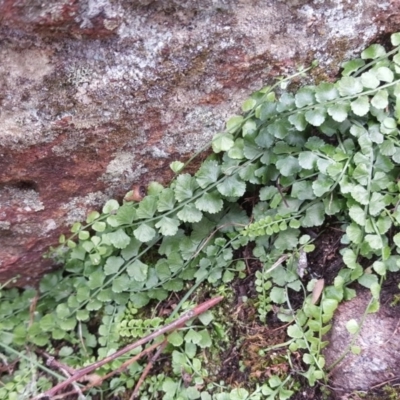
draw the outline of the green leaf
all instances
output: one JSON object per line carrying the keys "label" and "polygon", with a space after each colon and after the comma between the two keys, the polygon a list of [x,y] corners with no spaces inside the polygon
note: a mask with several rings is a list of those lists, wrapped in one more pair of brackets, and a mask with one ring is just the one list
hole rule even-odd
{"label": "green leaf", "polygon": [[197,187],[197,183],[195,179],[195,178],[188,174],[182,174],[177,177],[176,181],[176,185],[174,189],[175,193],[175,196],[178,201],[178,202],[182,202],[184,200],[189,199],[193,197],[194,191]]}
{"label": "green leaf", "polygon": [[147,242],[151,240],[155,237],[156,233],[156,232],[153,228],[146,224],[141,224],[137,229],[133,231],[135,238],[141,242]]}
{"label": "green leaf", "polygon": [[280,96],[279,102],[277,105],[277,111],[280,113],[287,110],[293,109],[295,104],[294,97],[291,93],[284,92],[281,97]]}
{"label": "green leaf", "polygon": [[179,173],[183,168],[185,164],[183,162],[179,161],[174,161],[170,163],[170,167],[173,172],[175,173]]}
{"label": "green leaf", "polygon": [[335,102],[335,103],[328,107],[327,111],[328,113],[333,119],[334,120],[338,122],[342,122],[346,120],[348,116],[348,112],[350,108],[349,104],[347,103],[339,102]]}
{"label": "green leaf", "polygon": [[204,193],[195,203],[196,208],[201,211],[207,212],[211,214],[214,214],[222,210],[223,204],[223,202],[218,192],[214,191],[210,193]]}
{"label": "green leaf", "polygon": [[259,146],[263,148],[269,148],[274,144],[275,140],[275,139],[274,135],[269,132],[268,127],[269,126],[264,126],[266,127],[261,128],[258,135],[257,135],[255,139],[255,143]]}
{"label": "green leaf", "polygon": [[[312,189],[312,184],[310,181],[306,181],[302,180],[304,181],[297,181],[293,184],[291,192],[291,196],[300,200],[311,200],[315,198],[315,196]],[[260,190],[260,194],[261,196],[261,192]],[[262,200],[261,198],[260,196],[260,200]]]}
{"label": "green leaf", "polygon": [[157,181],[153,181],[149,183],[147,190],[147,194],[150,195],[158,196],[162,191],[164,188],[164,186],[158,182]]}
{"label": "green leaf", "polygon": [[[357,180],[361,185],[367,185],[368,183],[370,173],[369,169],[367,165],[363,163],[359,163],[353,172],[353,178]],[[352,191],[354,187],[355,186],[353,186]]]}
{"label": "green leaf", "polygon": [[175,331],[170,334],[169,334],[167,338],[168,342],[172,344],[173,346],[178,347],[182,345],[183,343],[183,338],[182,333],[178,331]]}
{"label": "green leaf", "polygon": [[358,283],[363,286],[369,289],[372,285],[374,285],[378,283],[378,277],[374,274],[369,273],[365,273],[359,278],[358,279]]}
{"label": "green leaf", "polygon": [[355,114],[359,116],[363,116],[367,114],[369,111],[370,106],[369,103],[369,98],[366,96],[359,96],[355,101],[351,102],[351,108],[354,113]]}
{"label": "green leaf", "polygon": [[173,209],[175,204],[175,200],[174,191],[170,188],[164,188],[159,195],[159,197],[157,205],[157,210],[160,212],[168,211]]}
{"label": "green leaf", "polygon": [[376,273],[383,276],[386,274],[386,270],[387,270],[385,263],[384,263],[380,261],[375,261],[372,265],[372,266]]}
{"label": "green leaf", "polygon": [[315,180],[312,184],[312,189],[316,197],[322,197],[325,193],[329,192],[334,182],[332,179],[325,175],[321,174],[319,174],[317,180]]}
{"label": "green leaf", "polygon": [[304,88],[299,89],[295,96],[295,103],[297,108],[302,108],[308,105],[314,104],[315,100],[314,91],[312,88],[308,87],[304,87]]}
{"label": "green leaf", "polygon": [[111,199],[112,200],[108,200],[104,206],[103,205],[102,212],[105,214],[109,214],[115,211],[119,208],[119,204],[117,200]]}
{"label": "green leaf", "polygon": [[88,223],[91,223],[100,217],[100,216],[99,212],[95,211],[93,211],[89,213],[86,219],[87,224]]}
{"label": "green leaf", "polygon": [[345,69],[342,71],[342,75],[344,76],[348,76],[352,73],[357,71],[359,69],[365,65],[365,61],[361,59],[355,59],[343,63],[342,66]]}
{"label": "green leaf", "polygon": [[373,250],[377,250],[382,249],[383,245],[381,236],[379,235],[372,234],[368,234],[365,236],[365,240]]}
{"label": "green leaf", "polygon": [[360,244],[362,242],[363,238],[363,233],[359,226],[353,222],[346,228],[346,233],[350,241],[351,241],[356,244]]}
{"label": "green leaf", "polygon": [[358,225],[365,226],[365,215],[364,211],[361,207],[357,205],[354,205],[349,208],[349,214],[350,216]]}
{"label": "green leaf", "polygon": [[395,46],[399,46],[400,44],[400,33],[393,33],[390,38],[391,40],[392,45]]}
{"label": "green leaf", "polygon": [[322,103],[330,101],[336,99],[338,96],[338,92],[334,84],[330,83],[321,83],[316,87],[315,94],[316,100],[320,103]]}
{"label": "green leaf", "polygon": [[105,274],[104,273],[101,269],[97,269],[97,270],[91,273],[89,277],[88,287],[91,289],[95,289],[102,286],[105,278]]}
{"label": "green leaf", "polygon": [[374,96],[371,100],[371,105],[378,109],[385,109],[388,105],[389,104],[388,99],[388,94],[387,90],[379,90]]}
{"label": "green leaf", "polygon": [[299,112],[292,114],[288,117],[288,121],[299,131],[304,131],[307,126],[307,123],[306,118],[304,112]]}
{"label": "green leaf", "polygon": [[256,113],[256,117],[259,118],[263,122],[267,120],[277,113],[276,111],[276,107],[277,103],[276,102],[266,101],[258,107],[257,106]]}
{"label": "green leaf", "polygon": [[321,301],[321,305],[324,313],[331,315],[333,315],[334,311],[337,309],[338,305],[338,301],[334,299],[329,298],[325,298]]}
{"label": "green leaf", "polygon": [[197,209],[193,203],[192,203],[185,205],[177,214],[178,217],[181,221],[186,222],[192,222],[190,223],[198,222],[201,220],[203,215],[201,211]]}
{"label": "green leaf", "polygon": [[387,67],[382,67],[384,66],[380,67],[376,70],[376,77],[381,81],[390,83],[391,82],[394,80],[394,75],[392,71]]}
{"label": "green leaf", "polygon": [[286,118],[284,119],[279,119],[269,125],[268,126],[268,131],[272,134],[273,134],[275,138],[279,138],[280,139],[285,138],[288,134],[291,127],[291,126],[289,122]]}
{"label": "green leaf", "polygon": [[97,232],[101,232],[105,231],[107,224],[104,222],[100,221],[96,221],[92,226],[92,229]]}
{"label": "green leaf", "polygon": [[242,136],[244,137],[248,136],[252,136],[256,131],[257,130],[257,126],[255,120],[250,119],[252,120],[248,120],[243,124],[242,131]]}
{"label": "green leaf", "polygon": [[355,319],[352,319],[346,322],[346,328],[350,334],[356,334],[359,330],[359,325]]}
{"label": "green leaf", "polygon": [[123,249],[129,245],[130,241],[130,237],[126,234],[124,229],[120,228],[114,232],[111,232],[107,234],[107,236],[113,246],[119,249]]}
{"label": "green leaf", "polygon": [[237,177],[239,176],[234,175],[232,176],[226,177],[221,183],[217,185],[217,188],[220,193],[224,196],[229,197],[242,197],[246,190],[246,184]]}
{"label": "green leaf", "polygon": [[378,44],[373,44],[370,46],[361,53],[361,58],[364,59],[375,59],[386,55],[386,51],[384,47],[382,45]]}
{"label": "green leaf", "polygon": [[129,276],[135,280],[136,281],[142,282],[146,280],[148,275],[148,265],[147,265],[143,263],[139,260],[135,260],[135,261],[129,264],[128,265],[126,270]]}
{"label": "green leaf", "polygon": [[286,229],[279,233],[277,238],[275,239],[274,243],[274,247],[278,249],[286,250],[287,249],[292,249],[294,248],[298,245],[299,229],[287,228]]}
{"label": "green leaf", "polygon": [[398,233],[393,236],[393,240],[397,247],[400,247],[400,233]]}
{"label": "green leaf", "polygon": [[355,185],[351,193],[352,197],[358,202],[363,205],[367,205],[369,202],[369,193],[367,189],[360,185]]}
{"label": "green leaf", "polygon": [[138,254],[138,252],[142,244],[139,240],[137,240],[133,237],[131,237],[131,240],[129,245],[124,249],[121,252],[122,257],[126,260],[130,259]]}
{"label": "green leaf", "polygon": [[303,227],[307,227],[320,226],[324,222],[325,216],[325,208],[323,203],[319,202],[311,206],[306,210],[306,214],[303,220],[302,221],[302,225]]}
{"label": "green leaf", "polygon": [[88,231],[82,230],[80,232],[79,230],[78,238],[83,241],[86,240],[90,237],[90,233]]}
{"label": "green leaf", "polygon": [[214,152],[217,153],[227,151],[231,148],[232,148],[234,144],[234,140],[232,135],[227,133],[223,134],[222,133],[214,136],[212,142],[212,147]]}
{"label": "green leaf", "polygon": [[171,218],[164,216],[155,224],[155,228],[159,228],[159,233],[163,235],[164,236],[174,236],[177,232],[180,224],[179,220],[175,219],[176,218]]}
{"label": "green leaf", "polygon": [[290,325],[287,330],[287,333],[289,337],[297,339],[303,338],[303,332],[301,328],[296,324],[292,325]]}
{"label": "green leaf", "polygon": [[130,285],[131,285],[131,282],[127,274],[123,274],[113,279],[112,284],[112,291],[115,293],[121,293],[128,290]]}
{"label": "green leaf", "polygon": [[152,218],[154,215],[157,209],[157,196],[151,196],[149,195],[142,199],[142,201],[140,202],[136,212],[138,218],[145,219]]}
{"label": "green leaf", "polygon": [[325,120],[326,116],[326,112],[325,108],[321,107],[315,107],[305,113],[305,118],[307,122],[314,126],[320,126]]}
{"label": "green leaf", "polygon": [[243,102],[242,105],[242,110],[243,112],[247,112],[253,109],[257,103],[257,101],[255,99],[249,98]]}
{"label": "green leaf", "polygon": [[124,263],[125,262],[123,258],[121,257],[113,256],[109,256],[111,257],[108,257],[104,267],[104,273],[107,275],[114,274],[118,272],[120,268]]}
{"label": "green leaf", "polygon": [[351,269],[355,269],[358,265],[357,260],[357,256],[354,252],[353,250],[347,248],[346,250],[345,248],[342,254],[343,261],[346,265],[347,267]]}
{"label": "green leaf", "polygon": [[178,292],[182,290],[183,288],[183,283],[182,279],[170,279],[170,280],[164,283],[163,286],[164,289],[170,291]]}
{"label": "green leaf", "polygon": [[195,175],[196,176],[196,180],[199,186],[204,189],[217,181],[221,173],[221,168],[217,161],[209,160],[203,163]]}
{"label": "green leaf", "polygon": [[272,289],[270,292],[270,297],[273,302],[277,304],[281,304],[285,302],[286,302],[286,290],[283,288],[281,288],[276,286],[272,288]]}
{"label": "green leaf", "polygon": [[384,196],[377,192],[373,192],[371,198],[369,202],[369,214],[374,216],[379,214],[385,207]]}
{"label": "green leaf", "polygon": [[276,163],[276,166],[280,172],[283,176],[292,176],[297,174],[301,169],[298,159],[292,156],[288,156],[278,160]]}
{"label": "green leaf", "polygon": [[299,159],[298,157],[299,164],[302,168],[306,169],[310,169],[310,170],[314,168],[319,157],[312,152],[310,151],[304,151],[299,154]]}
{"label": "green leaf", "polygon": [[369,89],[373,89],[377,88],[380,84],[380,82],[376,75],[373,71],[366,71],[368,72],[364,72],[361,76],[361,81],[364,87]]}
{"label": "green leaf", "polygon": [[382,216],[381,218],[380,216],[376,222],[376,226],[378,229],[379,233],[383,235],[384,234],[389,231],[389,230],[392,226],[392,221],[390,217],[388,216]]}
{"label": "green leaf", "polygon": [[[345,76],[340,79],[336,84],[337,88],[339,92],[340,96],[344,97],[347,96],[352,96],[359,93],[363,91],[363,86],[360,79],[348,76]],[[329,110],[328,108],[328,112],[329,114]],[[333,117],[331,114],[330,115]]]}
{"label": "green leaf", "polygon": [[230,117],[226,123],[226,126],[227,130],[231,133],[235,132],[242,124],[243,120],[243,116],[233,115],[235,116]]}

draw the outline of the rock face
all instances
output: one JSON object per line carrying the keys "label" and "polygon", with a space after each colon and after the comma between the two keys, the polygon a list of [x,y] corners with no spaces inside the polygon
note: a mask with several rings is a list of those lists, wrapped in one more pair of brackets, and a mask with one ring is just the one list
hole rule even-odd
{"label": "rock face", "polygon": [[332,365],[345,351],[350,344],[360,347],[360,354],[356,355],[349,351],[345,357],[332,371],[330,378],[330,385],[334,390],[337,399],[349,398],[345,396],[355,390],[367,391],[374,386],[390,381],[397,376],[400,368],[400,343],[398,339],[399,319],[399,307],[391,307],[386,303],[382,303],[378,313],[368,314],[355,341],[351,343],[354,336],[350,334],[346,328],[346,323],[353,318],[360,324],[362,316],[367,308],[371,298],[370,291],[358,292],[356,298],[340,304],[335,313],[332,328],[326,338],[330,343],[325,352],[327,366]]}
{"label": "rock face", "polygon": [[144,184],[155,178],[166,183],[170,177],[167,166],[173,159],[184,159],[198,150],[218,131],[224,128],[224,121],[253,90],[273,81],[274,77],[293,73],[300,64],[309,65],[313,59],[319,60],[321,67],[313,72],[316,79],[328,79],[337,73],[341,62],[355,55],[372,41],[385,39],[389,33],[400,30],[400,15],[397,0],[314,1],[302,0],[277,1],[249,0],[204,0],[197,2],[185,0],[55,0],[48,2],[38,0],[1,0],[0,9],[0,280],[4,281],[18,274],[22,276],[19,285],[32,284],[51,265],[40,256],[73,221],[82,219],[90,209],[99,208],[108,198],[121,196],[134,183]]}

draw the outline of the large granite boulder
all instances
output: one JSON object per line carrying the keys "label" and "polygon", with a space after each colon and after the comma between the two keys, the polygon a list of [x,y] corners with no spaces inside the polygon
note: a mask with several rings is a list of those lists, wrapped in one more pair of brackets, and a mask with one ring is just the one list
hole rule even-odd
{"label": "large granite boulder", "polygon": [[170,177],[168,166],[173,159],[185,159],[205,145],[214,133],[223,129],[225,118],[238,111],[238,106],[251,91],[273,81],[274,77],[290,74],[301,64],[308,65],[316,58],[321,66],[314,71],[313,79],[331,79],[337,74],[341,62],[354,56],[373,41],[386,39],[389,33],[399,30],[400,14],[397,1],[383,0],[329,1],[287,0],[283,1],[241,0],[52,0],[2,0],[0,4],[0,280],[5,281],[15,275],[21,274],[20,285],[33,284],[52,264],[41,257],[43,253],[73,221],[83,219],[89,210],[99,208],[108,198],[121,196],[134,184],[143,184],[155,179],[166,183]]}

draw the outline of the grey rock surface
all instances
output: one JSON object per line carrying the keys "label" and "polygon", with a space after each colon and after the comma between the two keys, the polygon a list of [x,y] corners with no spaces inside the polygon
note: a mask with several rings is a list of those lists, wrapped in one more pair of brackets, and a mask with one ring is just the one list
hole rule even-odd
{"label": "grey rock surface", "polygon": [[[337,399],[347,398],[346,395],[356,390],[367,391],[377,385],[390,381],[397,376],[400,369],[400,345],[399,338],[400,318],[399,307],[391,307],[383,302],[378,312],[367,314],[364,323],[361,325],[363,315],[367,309],[372,296],[368,290],[357,292],[357,297],[349,301],[340,304],[335,313],[332,329],[325,339],[331,342],[325,351],[326,365],[331,367],[343,354],[347,354],[333,369],[330,376],[330,385],[334,390]],[[347,330],[346,325],[351,320],[356,320],[361,327],[360,332],[356,337]],[[360,354],[353,354],[349,347],[350,345],[359,347]]]}

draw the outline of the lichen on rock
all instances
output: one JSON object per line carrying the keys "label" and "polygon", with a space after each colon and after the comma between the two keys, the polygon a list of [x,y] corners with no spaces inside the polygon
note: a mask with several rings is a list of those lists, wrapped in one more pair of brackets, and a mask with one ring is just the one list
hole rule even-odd
{"label": "lichen on rock", "polygon": [[[122,196],[135,183],[144,184],[154,179],[166,182],[172,177],[167,167],[173,159],[186,159],[205,144],[213,134],[223,129],[226,117],[237,112],[239,103],[251,92],[281,76],[294,72],[299,65],[307,65],[317,58],[321,66],[315,73],[314,78],[333,79],[344,59],[351,57],[368,44],[395,30],[398,18],[392,10],[390,19],[384,17],[390,9],[390,1],[377,2],[369,0],[327,2],[298,0],[273,2],[234,0],[206,0],[199,3],[187,0],[97,1],[56,0],[51,2],[10,0],[0,3],[0,88],[0,186],[31,182],[44,208],[26,215],[17,207],[0,204],[0,224],[10,227],[8,239],[1,237],[1,281],[7,280],[11,275],[34,269],[38,277],[49,265],[40,260],[42,253],[57,240],[57,234],[65,232],[73,216],[80,218],[93,207],[99,207],[99,199]],[[33,229],[51,219],[57,228],[38,233]],[[98,199],[93,202],[84,200],[92,197]]]}

